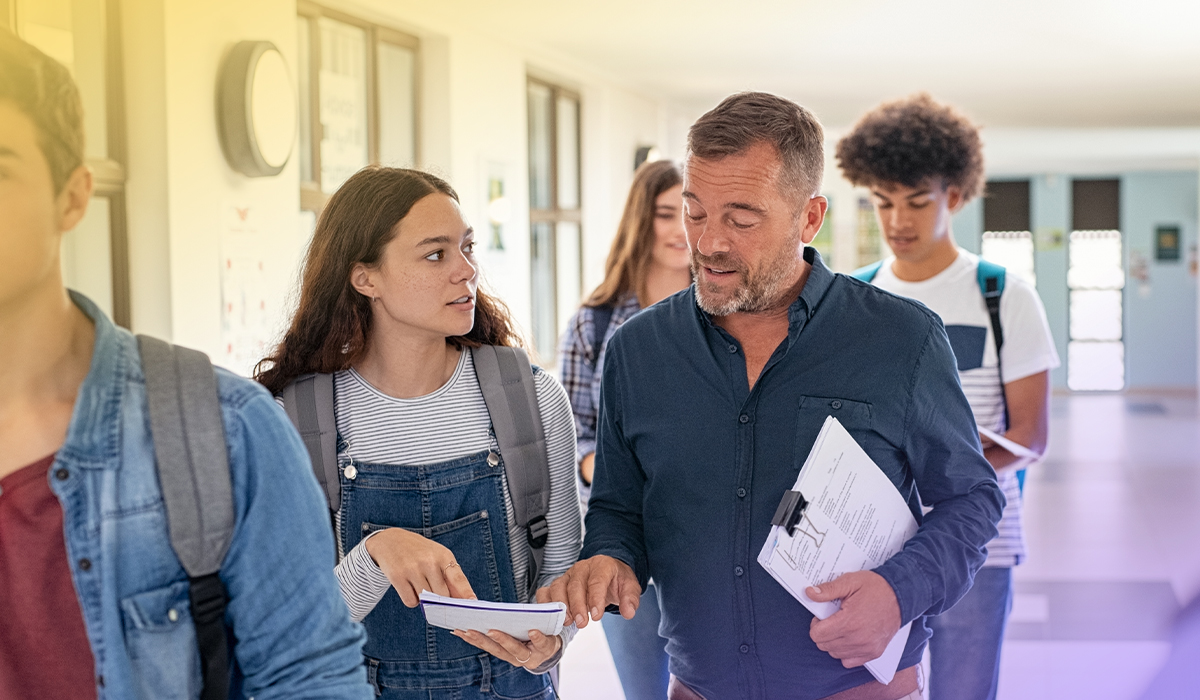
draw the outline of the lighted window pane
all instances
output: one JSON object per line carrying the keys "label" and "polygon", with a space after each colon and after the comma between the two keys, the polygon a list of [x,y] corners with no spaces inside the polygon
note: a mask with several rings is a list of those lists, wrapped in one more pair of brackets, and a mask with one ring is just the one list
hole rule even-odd
{"label": "lighted window pane", "polygon": [[322,17],[319,21],[321,40],[320,100],[321,142],[320,150],[321,168],[321,184],[324,192],[332,194],[352,175],[369,163],[365,70],[366,52],[366,33],[362,28]]}
{"label": "lighted window pane", "polygon": [[558,209],[577,209],[580,205],[579,136],[578,132],[579,118],[579,103],[573,98],[561,96],[557,99],[556,122],[557,150],[558,167],[557,171],[558,199]]}
{"label": "lighted window pane", "polygon": [[582,275],[581,264],[582,258],[580,228],[579,223],[569,222],[559,222],[556,226],[556,242],[557,312],[558,328],[566,328],[567,323],[581,302]]}
{"label": "lighted window pane", "polygon": [[1122,289],[1125,283],[1121,236],[1120,231],[1074,231],[1070,234],[1068,284],[1069,289]]}
{"label": "lighted window pane", "polygon": [[379,151],[380,161],[383,165],[395,167],[412,167],[416,165],[415,150],[415,52],[408,48],[382,42],[378,49],[379,122]]}
{"label": "lighted window pane", "polygon": [[298,47],[298,61],[297,76],[299,107],[299,158],[302,182],[313,182],[312,151],[311,76],[311,33],[310,20],[306,17],[297,17]]}
{"label": "lighted window pane", "polygon": [[1006,268],[1007,272],[1019,277],[1036,286],[1034,247],[1031,233],[1027,231],[1004,231],[1002,232],[983,232],[981,247],[981,257]]}
{"label": "lighted window pane", "polygon": [[1122,292],[1118,290],[1072,290],[1070,294],[1069,327],[1071,340],[1091,340],[1118,341],[1122,339]]}
{"label": "lighted window pane", "polygon": [[556,329],[556,293],[554,264],[555,260],[554,227],[552,223],[539,222],[531,225],[531,282],[533,331],[535,348],[540,358],[551,358],[555,357],[557,336]]}
{"label": "lighted window pane", "polygon": [[530,83],[528,87],[530,206],[535,209],[547,209],[553,206],[551,195],[551,117],[553,109],[552,92],[550,88],[536,83]]}
{"label": "lighted window pane", "polygon": [[1073,341],[1068,344],[1068,387],[1073,390],[1086,391],[1116,391],[1124,388],[1124,347],[1122,342],[1099,342]]}

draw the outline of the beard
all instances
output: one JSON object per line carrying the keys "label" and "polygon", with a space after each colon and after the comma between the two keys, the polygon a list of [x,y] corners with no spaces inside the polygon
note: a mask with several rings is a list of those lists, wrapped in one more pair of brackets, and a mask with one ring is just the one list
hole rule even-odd
{"label": "beard", "polygon": [[[800,234],[798,230],[782,246],[766,255],[763,263],[753,269],[738,257],[729,253],[719,253],[709,256],[701,254],[696,249],[692,249],[691,264],[693,278],[696,282],[697,305],[709,315],[719,317],[737,313],[760,313],[775,307],[796,281],[797,271],[802,259],[797,253],[799,249]],[[700,267],[729,271],[738,274],[739,282],[732,291],[726,291],[717,285],[705,284],[700,275]]]}

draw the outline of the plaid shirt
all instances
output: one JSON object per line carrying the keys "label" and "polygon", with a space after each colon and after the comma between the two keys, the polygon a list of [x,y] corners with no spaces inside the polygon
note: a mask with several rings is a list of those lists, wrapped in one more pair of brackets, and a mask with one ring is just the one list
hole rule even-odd
{"label": "plaid shirt", "polygon": [[[607,344],[617,329],[627,320],[641,310],[636,296],[632,295],[614,307],[611,319],[601,346],[599,357],[592,357],[596,331],[594,319],[595,309],[584,305],[571,318],[559,348],[559,378],[568,395],[575,420],[578,462],[595,451],[601,380],[602,373],[596,368],[602,368]],[[585,504],[590,493],[590,486],[581,483],[581,498]]]}

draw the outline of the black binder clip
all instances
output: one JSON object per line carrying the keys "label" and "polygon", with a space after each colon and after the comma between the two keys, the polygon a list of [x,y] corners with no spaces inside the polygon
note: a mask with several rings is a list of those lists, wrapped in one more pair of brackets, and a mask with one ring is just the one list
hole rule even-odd
{"label": "black binder clip", "polygon": [[809,504],[799,491],[788,490],[784,494],[780,504],[772,520],[772,525],[785,528],[789,536],[793,536],[797,525]]}

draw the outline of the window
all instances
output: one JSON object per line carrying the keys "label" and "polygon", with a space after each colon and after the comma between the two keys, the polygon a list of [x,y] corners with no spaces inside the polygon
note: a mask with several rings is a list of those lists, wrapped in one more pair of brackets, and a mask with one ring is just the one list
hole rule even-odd
{"label": "window", "polygon": [[386,27],[377,26],[303,0],[298,3],[298,88],[300,107],[301,208],[318,213],[336,190],[354,173],[371,163],[400,167],[415,167],[418,163],[417,38]]}
{"label": "window", "polygon": [[87,295],[119,325],[129,328],[131,320],[125,203],[124,137],[123,92],[118,8],[115,0],[78,0],[51,2],[40,0],[0,0],[0,26],[16,30],[18,35],[67,67],[74,77],[83,102],[87,165],[92,169],[95,183],[94,196],[84,220],[63,238],[62,259],[63,275],[66,285]]}
{"label": "window", "polygon": [[983,202],[984,218],[984,231],[981,242],[981,257],[1004,267],[1010,272],[1036,286],[1035,252],[1030,223],[1030,184],[1028,180],[1012,181],[992,181],[987,183],[987,191]]}
{"label": "window", "polygon": [[859,197],[857,204],[857,246],[858,266],[862,267],[878,261],[883,257],[882,244],[882,236],[872,200],[866,197]]}
{"label": "window", "polygon": [[1068,385],[1071,390],[1121,390],[1125,383],[1125,366],[1123,336],[1123,289],[1125,282],[1122,235],[1119,229],[1119,182],[1115,180],[1078,180],[1073,183],[1073,230],[1069,236],[1068,268],[1069,310]]}
{"label": "window", "polygon": [[542,362],[550,362],[555,356],[558,337],[582,300],[581,184],[580,163],[580,99],[578,95],[563,88],[530,78],[528,84],[530,209],[531,233],[531,285],[534,346]]}

